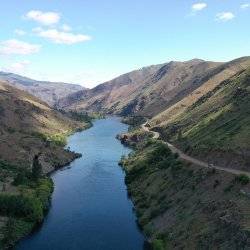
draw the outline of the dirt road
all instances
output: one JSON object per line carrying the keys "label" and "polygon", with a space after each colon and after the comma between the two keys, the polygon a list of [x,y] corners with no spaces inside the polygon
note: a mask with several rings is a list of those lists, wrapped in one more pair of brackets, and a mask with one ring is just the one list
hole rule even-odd
{"label": "dirt road", "polygon": [[[225,171],[237,175],[244,174],[250,177],[250,172],[239,170],[228,168],[212,165],[206,162],[199,160],[188,155],[183,152],[179,149],[175,147],[175,146],[168,142],[164,141],[165,145],[166,143],[173,153],[178,153],[180,158],[181,159],[199,166],[209,168],[213,168],[217,169],[221,171]],[[150,127],[147,126],[147,123],[146,123],[142,125],[142,129],[145,131],[153,134],[153,139],[160,139],[160,134],[157,132],[150,130]]]}

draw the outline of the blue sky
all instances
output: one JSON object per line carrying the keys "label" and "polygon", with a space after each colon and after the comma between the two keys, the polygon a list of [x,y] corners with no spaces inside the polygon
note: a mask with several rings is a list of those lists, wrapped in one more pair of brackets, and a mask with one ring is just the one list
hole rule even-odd
{"label": "blue sky", "polygon": [[10,0],[1,2],[1,13],[0,22],[1,26],[0,41],[0,70],[15,72],[35,79],[78,83],[90,87],[126,72],[149,65],[161,63],[173,60],[187,60],[195,58],[217,61],[225,61],[250,54],[250,0],[210,0],[204,1],[178,0],[174,1],[166,0],[108,0],[104,1],[92,0]]}

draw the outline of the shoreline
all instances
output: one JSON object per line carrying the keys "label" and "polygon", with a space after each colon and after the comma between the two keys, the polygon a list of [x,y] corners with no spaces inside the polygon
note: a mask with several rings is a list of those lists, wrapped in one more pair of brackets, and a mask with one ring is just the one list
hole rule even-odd
{"label": "shoreline", "polygon": [[[65,148],[66,146],[66,144],[64,148],[63,146],[63,150],[70,152],[73,156],[66,162],[56,166],[51,166],[49,171],[45,173],[43,178],[40,179],[43,180],[47,180],[52,183],[52,186],[50,191],[48,192],[47,197],[48,204],[46,206],[43,210],[43,215],[42,219],[38,222],[28,222],[30,223],[30,227],[28,230],[23,228],[23,231],[17,233],[20,234],[11,242],[2,243],[6,236],[4,233],[6,231],[6,227],[11,218],[11,217],[7,216],[8,220],[7,218],[6,224],[1,231],[3,231],[3,238],[0,243],[0,249],[7,249],[5,250],[11,249],[15,249],[15,248],[20,241],[25,239],[25,238],[29,237],[38,230],[40,229],[43,224],[45,219],[49,212],[51,207],[51,201],[54,190],[54,184],[55,186],[53,179],[51,178],[52,174],[68,166],[77,159],[81,158],[82,154],[71,151]],[[76,133],[81,132],[90,128],[93,126],[92,122],[85,127],[78,128],[74,131],[71,133],[67,135],[67,138],[71,136]],[[41,163],[44,168],[46,168],[42,163]],[[22,220],[22,217],[21,219],[18,220]],[[34,188],[35,189],[38,187]]]}
{"label": "shoreline", "polygon": [[[249,237],[248,231],[245,227],[246,222],[249,221],[248,211],[243,210],[249,206],[249,198],[250,179],[245,176],[236,176],[231,173],[220,171],[216,169],[203,168],[193,164],[188,164],[180,160],[177,154],[173,154],[169,148],[162,142],[155,140],[142,138],[141,142],[135,141],[140,144],[134,148],[135,144],[133,140],[126,135],[124,145],[130,147],[136,151],[128,157],[122,158],[119,165],[124,169],[126,177],[125,182],[127,187],[128,195],[133,202],[139,226],[152,249],[159,250],[179,248],[186,249],[190,249],[208,245],[214,246],[218,243],[216,239],[221,238],[221,246],[224,244],[230,245],[235,249],[240,245],[249,247],[248,241]],[[215,235],[209,243],[207,240],[211,235]],[[132,134],[132,139],[138,139],[139,137]],[[181,241],[184,234],[186,241]],[[199,221],[204,221],[203,225]],[[189,227],[189,231],[184,229]],[[221,216],[226,214],[225,218]],[[227,235],[230,230],[230,236]],[[209,208],[213,208],[210,212]]]}
{"label": "shoreline", "polygon": [[[63,183],[60,181],[62,177],[62,180],[67,182],[67,184],[63,189],[65,193],[61,193],[61,190],[56,188],[54,193],[55,195],[52,199],[52,204],[53,214],[51,218],[50,214],[47,220],[45,217],[45,222],[44,226],[41,230],[41,233],[42,237],[46,236],[50,231],[46,228],[54,227],[52,228],[57,228],[57,225],[54,220],[55,219],[57,218],[57,210],[63,208],[59,205],[54,205],[56,204],[60,204],[60,202],[66,203],[64,199],[67,199],[71,200],[72,199],[67,197],[67,190],[70,190],[71,190],[72,182],[70,175],[68,180],[68,175],[67,170],[66,171],[67,166],[64,171],[60,174],[60,172],[52,176],[52,177],[55,181],[57,187],[57,180],[59,180],[59,183]],[[123,186],[125,185],[124,180],[124,174],[122,168],[118,168],[118,169],[113,171],[118,172],[118,176],[114,180],[110,179],[116,183],[117,178],[119,177],[118,181],[121,183],[122,187],[121,188],[121,193],[123,198],[123,195],[126,202],[126,208],[128,205],[128,214],[130,219],[132,218],[131,222],[127,222],[133,226],[136,233],[129,231],[130,234],[132,234],[131,237],[137,240],[136,244],[140,245],[141,243],[141,247],[135,249],[145,249],[149,250],[148,244],[147,240],[141,232],[141,229],[138,228],[138,223],[136,223],[137,219],[134,212],[134,206],[131,201],[131,199],[130,198],[128,202],[127,193],[127,186]],[[84,147],[79,146],[81,145],[85,145],[89,144],[88,139],[87,140],[83,139],[80,139],[80,134],[78,135],[74,135],[72,139],[68,140],[71,147],[74,151],[83,153],[83,155],[85,151]],[[20,245],[21,249],[25,249],[29,247],[32,248],[34,245],[34,248],[40,244],[45,244],[43,245],[44,249],[46,245],[48,247],[50,246],[46,243],[42,242],[39,243],[39,238],[37,238],[37,234],[34,235],[27,239],[27,241],[21,242],[21,244],[17,246],[19,247]],[[115,128],[114,127],[115,131],[119,131],[115,134],[112,134],[112,136],[109,136],[120,149],[118,149],[122,152],[120,153],[118,158],[116,158],[116,152],[115,154],[116,149],[111,148],[113,152],[111,152],[112,156],[114,154],[116,161],[114,166],[118,167],[117,164],[119,160],[123,153],[123,152],[127,152],[126,154],[130,152],[130,150],[123,148],[123,147],[120,143],[120,141],[115,140],[115,135],[121,131]],[[97,122],[96,130],[95,130],[97,134],[96,133],[95,141],[98,142],[99,140],[99,130],[103,128],[99,124],[99,122]],[[73,164],[74,166],[78,166],[83,162],[85,157]],[[104,231],[102,237],[104,241],[106,237],[108,242],[108,238],[105,234],[106,230]],[[51,235],[47,235],[48,236],[50,240],[55,239],[56,242],[57,240],[55,235],[55,238]],[[115,124],[118,118],[114,118],[111,120],[111,125],[115,122]],[[92,130],[91,132],[86,132],[87,136],[82,138],[89,138],[89,134],[93,135],[92,134]],[[65,211],[66,213],[61,214],[62,218],[67,218],[67,212]],[[85,143],[81,144],[75,144],[75,140],[77,143],[79,140],[81,141],[85,141]],[[91,231],[85,229],[85,234],[91,234]],[[82,210],[82,216],[85,216],[85,210]],[[109,228],[109,225],[106,225],[107,229],[108,230],[112,231],[113,230]],[[57,243],[55,243],[55,246],[53,243],[54,249],[57,249]],[[59,192],[60,194],[60,200],[58,200],[58,198],[57,193]],[[94,160],[96,158],[95,154],[91,156]],[[84,240],[82,243],[78,243],[83,246],[85,245]],[[74,174],[75,170],[72,169],[70,172]],[[99,229],[100,227],[100,223],[97,222],[97,225]],[[111,238],[110,247],[112,247],[112,236]],[[106,139],[105,140],[104,139],[105,144],[100,144],[105,146],[106,145]],[[95,150],[95,147],[91,147],[91,150]],[[89,242],[86,242],[87,245],[93,243]],[[88,192],[91,197],[91,193],[89,189]],[[109,127],[107,127],[108,134],[109,133]],[[102,167],[102,162],[100,162],[100,167]],[[87,148],[86,150],[87,154],[89,152]],[[68,229],[66,227],[66,230],[72,229],[71,228],[71,227]],[[40,235],[40,231],[38,231],[38,235]],[[107,245],[107,249],[109,249],[109,245]],[[79,194],[74,194],[79,197]],[[121,212],[117,211],[118,215]],[[122,125],[118,125],[122,127],[124,126]],[[125,132],[128,130],[122,130]],[[116,184],[119,186],[120,188],[120,184]],[[76,186],[79,188],[82,186]],[[74,195],[70,191],[70,194]],[[68,206],[69,209],[70,204],[70,202]],[[64,228],[60,229],[64,231]],[[120,237],[124,237],[121,234]],[[64,194],[66,195],[65,198],[64,198]],[[105,136],[102,138],[107,138]],[[80,176],[77,180],[81,178]],[[80,249],[85,249],[84,247]],[[57,197],[57,198],[54,199],[54,197]],[[81,239],[78,240],[81,242]],[[76,171],[80,171],[78,170],[76,169]],[[99,188],[102,188],[102,184],[101,187]],[[114,119],[115,121],[112,121]],[[106,135],[105,132],[104,135]],[[88,163],[86,164],[89,165]],[[54,219],[52,218],[55,217]],[[123,218],[122,221],[124,220]],[[59,240],[60,242],[60,237]],[[90,248],[85,248],[88,249]],[[87,161],[88,162],[88,158]]]}

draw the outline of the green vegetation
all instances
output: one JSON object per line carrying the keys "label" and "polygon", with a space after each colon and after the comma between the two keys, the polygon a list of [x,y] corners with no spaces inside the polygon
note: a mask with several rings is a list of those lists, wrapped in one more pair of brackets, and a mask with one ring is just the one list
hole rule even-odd
{"label": "green vegetation", "polygon": [[24,185],[20,185],[20,194],[10,194],[0,193],[0,215],[10,217],[3,231],[4,237],[2,243],[5,247],[9,246],[13,246],[16,241],[29,232],[38,224],[42,221],[50,203],[50,199],[53,189],[53,181],[49,178],[41,178],[36,181],[33,180],[28,182]]}
{"label": "green vegetation", "polygon": [[70,131],[66,133],[60,133],[52,134],[50,135],[37,132],[31,132],[31,136],[33,136],[42,140],[45,142],[49,142],[53,143],[58,146],[65,146],[67,143],[67,137],[73,132],[71,131]]}
{"label": "green vegetation", "polygon": [[23,217],[28,221],[33,221],[37,222],[41,221],[42,217],[42,207],[37,198],[31,195],[15,195],[1,194],[0,197],[0,214],[4,216],[12,217],[16,217],[18,218]]}
{"label": "green vegetation", "polygon": [[234,163],[235,167],[247,167],[250,158],[249,154],[250,128],[250,89],[249,85],[250,77],[250,68],[223,82],[213,90],[202,97],[188,109],[188,111],[181,115],[171,124],[167,125],[164,132],[167,137],[180,145],[187,152],[202,156],[213,155],[218,155],[217,159],[223,164],[223,159],[227,159]]}
{"label": "green vegetation", "polygon": [[69,134],[53,134],[55,135],[51,135],[47,137],[48,142],[49,141],[52,141],[54,143],[58,146],[65,146],[67,143],[67,138]]}
{"label": "green vegetation", "polygon": [[[151,176],[156,175],[160,172],[169,170],[174,179],[177,177],[178,173],[183,167],[182,163],[178,159],[178,154],[173,154],[166,144],[152,139],[148,139],[143,142],[138,143],[134,153],[131,153],[128,158],[122,156],[121,163],[126,172],[126,176],[125,181],[128,186],[128,193],[134,198],[137,209],[138,223],[143,228],[146,235],[150,237],[155,233],[150,223],[151,220],[160,216],[172,206],[168,201],[165,201],[165,195],[160,193],[151,193],[147,198],[140,188],[133,188],[135,182],[141,181],[147,188],[151,188],[151,181],[145,182],[144,178],[151,179]],[[152,243],[153,250],[162,250],[166,248],[165,240],[159,238],[155,238]],[[161,182],[160,189],[164,189],[165,185]]]}
{"label": "green vegetation", "polygon": [[241,183],[242,185],[246,185],[250,182],[250,178],[246,175],[244,174],[240,174],[242,175],[236,176],[235,180],[237,180],[235,181]]}
{"label": "green vegetation", "polygon": [[[30,232],[37,224],[41,222],[48,207],[51,194],[53,188],[52,181],[44,176],[43,173],[51,171],[67,164],[80,155],[63,148],[66,143],[67,136],[76,131],[86,128],[88,124],[85,120],[89,121],[88,117],[82,116],[78,119],[84,122],[75,121],[53,109],[46,105],[38,99],[27,93],[19,90],[5,83],[1,83],[0,104],[1,135],[0,166],[0,249],[12,246],[19,239]],[[34,158],[32,167],[32,157],[35,152],[41,152],[42,156],[41,163],[45,163],[43,169],[38,160],[38,156]]]}
{"label": "green vegetation", "polygon": [[165,249],[164,242],[163,241],[159,239],[155,239],[152,243],[152,246],[153,250],[164,250]]}
{"label": "green vegetation", "polygon": [[[32,133],[33,136],[40,138],[44,141],[51,142],[58,146],[65,146],[67,143],[67,137],[73,133],[73,131],[69,131],[65,133],[48,134],[44,134],[35,132]],[[72,112],[74,111],[66,112],[61,110],[60,112],[65,115],[66,115],[72,119],[79,122],[83,122],[87,124],[87,125],[85,128],[91,127],[93,119],[100,119],[104,117],[104,116],[98,113],[94,113],[88,114],[89,113]]]}
{"label": "green vegetation", "polygon": [[18,167],[16,165],[12,164],[9,163],[0,159],[0,170],[16,171],[17,171]]}
{"label": "green vegetation", "polygon": [[[173,152],[168,148],[166,144],[152,140],[147,140],[144,144],[140,145],[140,147],[136,150],[140,151],[138,152],[146,150],[144,156],[139,159],[133,160],[130,157],[126,162],[126,158],[124,161],[123,165],[126,170],[126,165],[130,164],[130,169],[126,177],[126,183],[129,183],[140,176],[142,172],[149,171],[149,172],[153,171],[157,171],[159,169],[164,169],[171,168],[173,172],[174,171],[181,168],[182,167],[182,163],[178,160],[176,155],[171,153]],[[131,168],[131,163],[133,164]]]}
{"label": "green vegetation", "polygon": [[29,232],[38,224],[42,221],[50,203],[50,199],[53,189],[53,183],[51,179],[43,176],[42,173],[42,167],[38,159],[40,155],[36,155],[33,160],[33,165],[31,171],[26,168],[22,168],[2,162],[0,165],[2,169],[7,169],[11,172],[14,179],[13,183],[19,192],[13,193],[4,192],[0,193],[0,216],[5,216],[9,218],[7,223],[1,232],[4,236],[0,244],[3,247],[9,247],[14,245],[14,243]]}
{"label": "green vegetation", "polygon": [[181,249],[205,249],[209,245],[211,249],[215,248],[224,249],[246,249],[250,246],[248,242],[249,238],[249,228],[245,226],[250,224],[250,216],[249,212],[246,208],[250,206],[250,201],[247,192],[241,190],[244,189],[248,190],[249,186],[249,179],[246,175],[236,177],[234,175],[212,169],[208,169],[195,166],[182,162],[178,159],[178,155],[172,153],[166,145],[159,141],[150,139],[137,143],[134,151],[127,157],[122,157],[121,164],[126,172],[126,176],[125,180],[128,188],[128,192],[134,203],[139,225],[142,229],[152,245],[152,250]]}
{"label": "green vegetation", "polygon": [[9,218],[6,225],[3,229],[2,232],[4,234],[4,238],[1,242],[0,240],[0,249],[5,248],[9,248],[13,247],[15,242],[19,239],[20,239],[26,235],[31,232],[34,226],[33,223],[25,221],[25,220],[13,218]]}

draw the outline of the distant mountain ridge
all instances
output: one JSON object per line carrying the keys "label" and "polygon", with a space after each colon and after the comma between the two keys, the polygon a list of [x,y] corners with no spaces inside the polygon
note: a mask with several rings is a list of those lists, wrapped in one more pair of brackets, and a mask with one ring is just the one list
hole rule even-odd
{"label": "distant mountain ridge", "polygon": [[244,57],[226,63],[205,61],[200,59],[195,59],[183,62],[178,62],[174,61],[163,64],[150,66],[124,74],[112,80],[99,85],[92,89],[82,90],[62,98],[57,102],[56,106],[61,109],[78,111],[101,112],[112,114],[125,115],[131,115],[146,116],[151,118],[178,103],[187,96],[194,101],[206,92],[206,87],[199,93],[194,91],[202,86],[206,86],[215,87],[223,81],[231,77],[246,68],[250,60],[249,57]]}
{"label": "distant mountain ridge", "polygon": [[[59,100],[57,104],[57,108],[68,109],[75,109],[80,110],[112,112],[109,108],[107,103],[109,98],[113,99],[120,98],[119,93],[114,94],[114,96],[111,94],[117,91],[121,92],[124,96],[123,95],[123,99],[130,95],[134,90],[133,88],[137,88],[137,85],[139,85],[144,81],[151,75],[157,71],[162,65],[154,65],[142,68],[122,75],[112,80],[108,81],[93,88],[89,89],[81,90],[66,97]],[[127,86],[132,87],[129,90]],[[112,105],[112,99],[110,105]]]}
{"label": "distant mountain ridge", "polygon": [[0,81],[4,81],[13,86],[23,90],[27,91],[37,97],[44,101],[51,106],[55,106],[53,105],[61,98],[68,96],[68,95],[81,90],[84,90],[85,88],[79,85],[57,82],[37,81],[26,77],[11,73],[1,72],[0,73]]}
{"label": "distant mountain ridge", "polygon": [[214,69],[222,63],[208,62],[198,59],[194,59],[186,62],[171,62],[163,64],[150,66],[124,74],[112,80],[99,85],[92,89],[72,94],[65,98],[60,99],[56,106],[65,109],[95,111],[101,111],[106,113],[127,115],[134,114],[138,114],[146,116],[153,116],[163,110],[174,101],[174,99],[179,98],[202,84],[202,80]]}

